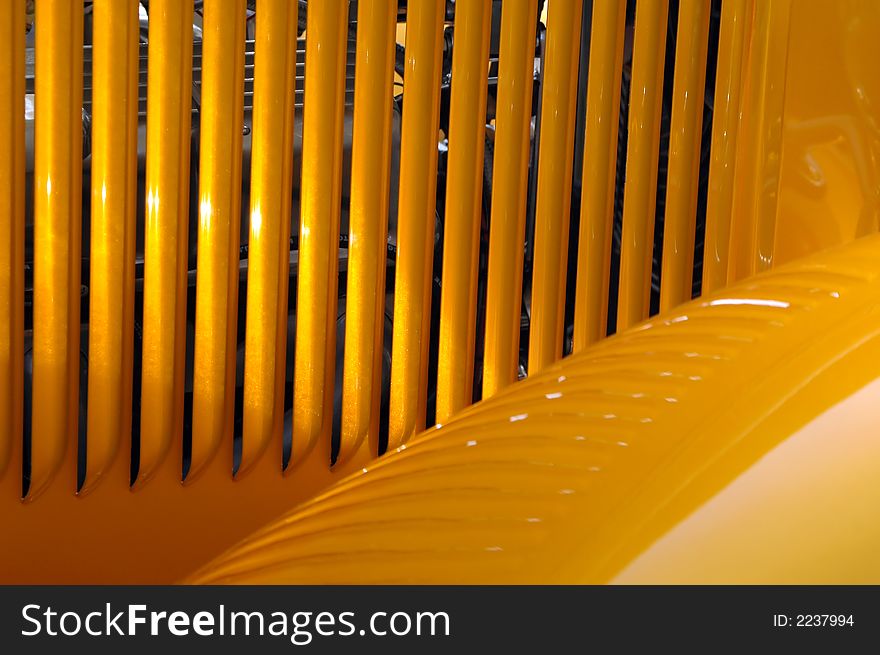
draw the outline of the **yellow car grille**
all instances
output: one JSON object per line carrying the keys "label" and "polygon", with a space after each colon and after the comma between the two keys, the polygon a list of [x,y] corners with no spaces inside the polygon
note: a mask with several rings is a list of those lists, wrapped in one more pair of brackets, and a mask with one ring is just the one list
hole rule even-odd
{"label": "yellow car grille", "polygon": [[[446,19],[443,2],[411,2],[407,13],[399,193],[389,194],[397,3],[391,0],[359,0],[353,96],[350,80],[348,2],[309,2],[303,89],[297,89],[297,2],[259,0],[252,81],[246,79],[246,0],[205,0],[201,42],[198,189],[189,189],[193,75],[193,0],[151,0],[146,77],[146,207],[140,380],[134,378],[136,203],[139,91],[138,2],[105,0],[93,3],[91,186],[82,185],[83,17],[81,2],[40,0],[36,3],[33,321],[33,377],[29,417],[24,411],[25,213],[25,4],[5,1],[0,15],[0,492],[14,499],[82,495],[79,512],[104,485],[144,492],[152,485],[172,487],[142,516],[155,516],[177,493],[186,457],[186,484],[230,484],[236,378],[243,378],[241,451],[236,478],[265,476],[265,492],[253,485],[241,497],[254,503],[281,490],[287,349],[294,352],[292,443],[286,472],[306,485],[294,497],[272,500],[231,536],[379,455],[389,206],[397,205],[388,449],[399,448],[426,426],[431,339],[437,344],[436,421],[441,424],[472,402],[476,343],[482,343],[482,398],[491,396],[519,377],[533,91],[537,0],[505,2],[501,19],[491,198],[484,301],[478,293],[492,1],[456,2],[444,223],[438,323],[431,324],[440,105]],[[574,303],[573,350],[577,352],[605,336],[608,308],[616,308],[618,330],[634,325],[649,315],[668,9],[667,0],[639,0],[635,14],[619,278],[615,299],[610,279],[623,53],[627,45],[626,2],[599,0],[593,2],[587,87],[578,89],[582,3],[551,1],[541,67],[541,108],[527,371],[532,375],[562,357],[566,302]],[[721,11],[702,284],[705,292],[768,267],[773,262],[775,180],[779,164],[765,154],[781,139],[775,116],[781,109],[787,1],[723,0]],[[660,304],[666,310],[691,298],[711,2],[680,0],[674,61]],[[341,423],[337,446],[332,445],[345,102],[354,104]],[[243,110],[248,102],[253,110],[246,319],[238,325]],[[197,241],[191,441],[184,431],[190,197],[196,198]],[[298,274],[290,278],[294,112],[304,104]],[[579,233],[569,234],[578,94],[586,92]],[[81,194],[91,194],[88,314],[81,316]],[[80,418],[81,330],[88,323],[87,415]],[[567,247],[577,239],[575,295],[566,297]],[[296,338],[288,343],[288,282],[296,285]],[[128,479],[135,424],[134,479]],[[476,321],[478,306],[486,312],[484,332]],[[243,333],[243,372],[236,354]]]}

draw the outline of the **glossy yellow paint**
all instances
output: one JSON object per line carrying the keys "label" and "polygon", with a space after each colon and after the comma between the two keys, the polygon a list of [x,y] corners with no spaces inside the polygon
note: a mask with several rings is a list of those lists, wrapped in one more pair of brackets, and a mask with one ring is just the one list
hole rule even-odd
{"label": "glossy yellow paint", "polygon": [[25,116],[22,110],[25,96],[25,47],[23,26],[25,22],[24,5],[20,3],[6,3],[0,9],[0,122],[0,481],[9,468],[9,463],[20,458],[23,424],[24,275],[25,203]]}
{"label": "glossy yellow paint", "polygon": [[[353,458],[331,470],[326,454],[315,448],[298,466],[294,477],[283,477],[280,454],[270,457],[268,452],[244,475],[233,478],[231,458],[216,457],[191,484],[181,485],[181,442],[175,439],[169,455],[150,477],[133,487],[129,487],[130,463],[126,457],[117,456],[96,486],[85,496],[75,494],[76,450],[68,447],[55,481],[34,502],[21,502],[21,476],[8,474],[0,479],[0,516],[5,534],[0,561],[0,580],[4,583],[133,583],[154,584],[182,578],[247,535],[368,463],[367,449],[361,449]],[[21,451],[17,448],[8,470],[21,471]]]}
{"label": "glossy yellow paint", "polygon": [[447,173],[438,357],[436,422],[443,423],[472,402],[476,320],[480,227],[482,219],[483,174],[486,143],[487,68],[492,10],[490,0],[470,0],[458,4],[456,8],[451,88],[449,142]]}
{"label": "glossy yellow paint", "polygon": [[358,5],[357,48],[352,155],[352,177],[349,224],[349,246],[345,346],[342,400],[343,404],[338,461],[348,459],[366,439],[373,453],[378,453],[382,365],[385,312],[385,279],[388,219],[390,202],[391,156],[393,107],[389,99],[393,97],[395,42],[397,6],[393,0],[362,0]]}
{"label": "glossy yellow paint", "polygon": [[516,3],[504,3],[502,11],[499,52],[499,72],[497,96],[487,288],[485,342],[482,397],[487,398],[517,380],[519,360],[519,339],[522,296],[523,252],[531,124],[532,86],[534,71],[534,57],[536,0],[526,0]]}
{"label": "glossy yellow paint", "polygon": [[549,6],[542,85],[541,126],[534,245],[534,261],[529,342],[529,374],[533,375],[561,357],[566,298],[567,253],[571,215],[572,160],[574,145],[582,3],[569,2]]}
{"label": "glossy yellow paint", "polygon": [[[33,499],[45,490],[54,479],[67,450],[75,450],[78,428],[80,351],[81,209],[83,15],[79,6],[63,0],[40,0],[35,20],[41,25],[36,32],[36,47],[40,54],[35,61],[34,253],[32,446],[29,498]],[[72,488],[75,484],[75,470],[65,480]]]}
{"label": "glossy yellow paint", "polygon": [[668,0],[644,0],[640,3],[635,19],[632,74],[629,101],[627,156],[621,245],[617,329],[623,330],[646,318],[649,310],[659,148],[662,95],[667,24]]}
{"label": "glossy yellow paint", "polygon": [[289,283],[296,61],[296,33],[298,5],[282,0],[263,0],[256,26],[249,244],[244,376],[242,457],[238,474],[243,474],[251,468],[273,441],[281,452],[283,422],[288,324],[288,287]]}
{"label": "glossy yellow paint", "polygon": [[791,5],[789,56],[786,78],[781,150],[785,153],[781,163],[774,252],[775,260],[780,263],[877,231],[880,220],[880,140],[878,136],[878,101],[880,82],[872,64],[880,58],[880,4],[867,0],[847,0],[831,3],[814,0],[800,0]]}
{"label": "glossy yellow paint", "polygon": [[880,213],[877,189],[876,105],[870,100],[879,93],[865,66],[878,55],[877,31],[880,27],[880,5],[859,0],[831,3],[820,0],[755,4],[744,0],[723,4],[719,62],[707,213],[706,261],[703,288],[713,291],[731,280],[778,262],[787,262],[829,246],[877,231]]}
{"label": "glossy yellow paint", "polygon": [[407,16],[406,62],[404,77],[404,94],[406,101],[402,119],[395,288],[388,448],[395,448],[425,428],[428,351],[430,337],[431,293],[436,207],[437,156],[439,135],[440,76],[442,60],[442,34],[445,3],[439,0],[429,0],[409,6]]}
{"label": "glossy yellow paint", "polygon": [[[282,477],[281,457],[261,457],[246,476],[232,477],[231,459],[214,457],[191,484],[181,486],[183,373],[184,362],[189,155],[191,109],[192,5],[178,0],[152,0],[150,28],[144,342],[144,381],[139,479],[132,488],[129,484],[130,461],[118,455],[88,495],[75,494],[77,454],[73,444],[60,450],[57,471],[46,480],[45,489],[33,502],[21,502],[21,476],[8,474],[0,478],[0,523],[17,538],[4,540],[0,576],[3,581],[57,582],[174,581],[261,525],[367,462],[365,450],[331,472],[326,454],[315,451],[299,463],[295,481]],[[55,114],[44,110],[38,129],[42,152],[38,171],[78,172],[80,155],[70,158],[67,140],[57,138],[60,133],[80,136],[79,100],[62,106],[74,126],[63,131],[48,119]],[[47,70],[38,89],[42,98],[63,100],[72,80],[67,71],[82,49],[69,48],[62,56],[53,54],[53,48],[66,47],[64,38],[38,43],[38,59]],[[202,152],[231,147],[229,132],[209,129],[202,113]],[[52,2],[41,2],[41,34],[63,36],[70,23],[65,20],[50,30]],[[67,280],[38,279],[37,293],[46,301],[54,290],[67,288]],[[21,472],[22,456],[19,440],[14,440],[8,471]],[[34,435],[43,448],[52,435],[35,428]],[[79,185],[60,187],[53,181],[53,192],[73,193]],[[55,256],[37,236],[43,258]],[[56,210],[67,222],[70,212],[67,203]],[[38,225],[50,215],[37,214]],[[50,407],[39,406],[44,418]]]}
{"label": "glossy yellow paint", "polygon": [[89,491],[109,466],[121,445],[130,443],[134,322],[134,285],[137,173],[138,49],[139,36],[137,0],[96,0],[93,6],[94,29],[92,75],[94,87],[93,100],[91,220],[88,399],[86,471],[81,493]]}
{"label": "glossy yellow paint", "polygon": [[293,432],[291,464],[294,468],[320,440],[326,460],[330,460],[337,304],[338,270],[338,246],[340,223],[343,121],[348,1],[313,3],[308,4],[306,56],[305,93],[309,99],[304,108],[301,197],[301,216],[293,404]]}
{"label": "glossy yellow paint", "polygon": [[147,128],[144,289],[140,440],[138,482],[148,479],[157,471],[174,443],[179,468],[182,455],[186,314],[190,160],[192,61],[192,0],[154,0],[150,5],[147,101]]}
{"label": "glossy yellow paint", "polygon": [[880,374],[880,236],[873,236],[686,304],[547,368],[545,372],[466,410],[442,428],[427,433],[252,536],[187,580],[202,583],[475,583],[634,582],[877,583],[880,579],[880,526],[874,519],[880,509],[880,443],[874,438]]}
{"label": "glossy yellow paint", "polygon": [[187,478],[193,478],[207,465],[224,443],[228,444],[231,454],[236,354],[239,260],[244,71],[245,0],[206,0],[204,7],[202,88],[197,270],[193,391],[192,461]]}
{"label": "glossy yellow paint", "polygon": [[734,190],[731,214],[728,284],[773,266],[777,204],[779,192],[785,84],[787,65],[791,0],[768,0],[755,3],[740,109],[741,119],[737,141],[737,161],[734,173]]}
{"label": "glossy yellow paint", "polygon": [[660,310],[670,309],[692,297],[694,258],[701,144],[711,0],[683,0],[679,7],[675,62],[675,71],[672,99],[664,228],[663,253],[661,273]]}
{"label": "glossy yellow paint", "polygon": [[[247,475],[232,476],[231,458],[211,457],[191,484],[180,485],[190,81],[191,5],[161,0],[151,2],[144,350],[145,362],[139,482],[130,488],[128,459],[118,453],[86,495],[75,495],[77,453],[67,419],[79,385],[64,378],[67,362],[76,360],[80,332],[68,283],[79,271],[77,200],[79,101],[66,96],[80,71],[63,4],[42,0],[38,42],[37,245],[35,296],[43,321],[40,389],[60,391],[58,405],[35,405],[34,445],[40,447],[39,496],[21,502],[22,443],[12,430],[5,476],[0,471],[0,522],[14,538],[3,541],[0,582],[168,582],[182,578],[206,581],[441,582],[878,582],[877,445],[873,439],[880,355],[880,242],[874,237],[741,283],[675,309],[546,369],[544,373],[493,397],[376,463],[362,446],[330,470],[329,446],[298,454],[292,480],[282,475],[280,455],[253,457]],[[745,17],[740,38],[733,22],[729,42],[742,41],[742,103],[732,98],[739,86],[732,69],[727,82],[729,106],[715,110],[739,136],[725,130],[724,173],[734,180],[728,214],[741,217],[759,205],[755,226],[734,223],[734,246],[762,252],[771,225],[774,262],[875,230],[875,95],[870,63],[876,60],[878,7],[860,0],[777,3],[754,8],[726,0],[722,9]],[[620,6],[596,1],[593,20],[609,27],[607,56],[596,56],[601,33],[594,33],[592,63],[607,76],[590,75],[587,143],[605,143],[606,165],[616,152],[617,90],[623,18]],[[330,156],[308,155],[307,176],[318,228],[333,210],[332,178],[342,162],[330,128],[312,143]],[[0,136],[16,121],[16,74],[3,75],[23,63],[14,57],[0,61]],[[310,101],[323,108],[326,120],[307,119],[307,125],[334,126],[338,77],[318,75]],[[601,228],[610,225],[609,175],[588,179],[594,188]],[[231,131],[205,130],[202,151],[229,148]],[[22,174],[0,178],[14,210]],[[15,266],[0,258],[0,295],[8,271],[14,308]],[[332,62],[345,25],[333,19],[329,39]],[[4,204],[0,208],[0,228],[17,229]],[[520,254],[515,235],[506,266],[515,266]],[[323,301],[300,293],[301,312]],[[316,250],[335,256],[335,235]],[[16,142],[0,139],[2,152],[18,153]],[[211,565],[204,565],[243,538],[248,539]],[[49,173],[55,195],[40,197]],[[61,421],[63,441],[45,430]],[[0,10],[0,34],[10,28],[4,8]]]}
{"label": "glossy yellow paint", "polygon": [[593,5],[587,90],[585,140],[582,180],[582,193],[574,319],[573,352],[578,351],[605,336],[608,312],[611,245],[619,120],[621,76],[625,31],[625,4],[614,0],[596,0]]}
{"label": "glossy yellow paint", "polygon": [[734,173],[736,164],[737,142],[740,120],[740,102],[744,61],[753,9],[753,0],[730,0],[722,4],[721,11],[718,53],[716,75],[705,228],[705,238],[702,279],[702,291],[707,294],[726,285],[729,259],[730,225],[734,191]]}

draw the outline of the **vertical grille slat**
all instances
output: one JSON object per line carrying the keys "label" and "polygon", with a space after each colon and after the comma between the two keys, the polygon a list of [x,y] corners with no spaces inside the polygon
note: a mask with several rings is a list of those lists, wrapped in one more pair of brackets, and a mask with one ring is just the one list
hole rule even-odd
{"label": "vertical grille slat", "polygon": [[190,148],[192,77],[191,66],[193,45],[191,21],[194,0],[152,0],[149,30],[150,51],[148,62],[145,246],[141,418],[137,479],[144,480],[153,475],[175,443],[175,452],[182,455],[184,405],[184,373],[185,363],[188,230],[190,182]]}
{"label": "vertical grille slat", "polygon": [[781,150],[788,26],[790,0],[768,0],[755,3],[753,24],[749,37],[747,71],[740,104],[741,121],[737,143],[737,164],[734,181],[735,189],[732,206],[728,284],[770,268],[773,262],[777,199],[781,158],[772,154]]}
{"label": "vertical grille slat", "polygon": [[408,8],[405,54],[404,95],[398,209],[398,245],[396,265],[388,448],[393,449],[425,428],[426,415],[427,372],[431,322],[431,282],[433,241],[435,230],[440,84],[444,2],[427,1],[414,4]]}
{"label": "vertical grille slat", "polygon": [[725,0],[722,4],[721,11],[717,69],[707,201],[705,243],[703,265],[702,292],[706,294],[726,286],[728,272],[731,216],[734,193],[734,184],[737,144],[740,120],[740,104],[744,66],[744,57],[753,5],[753,0]]}
{"label": "vertical grille slat", "polygon": [[93,99],[91,222],[89,331],[88,418],[86,470],[81,492],[90,489],[111,464],[123,442],[128,445],[131,434],[131,400],[132,388],[135,236],[137,173],[137,137],[138,5],[135,0],[100,0],[94,4],[94,42],[93,73],[95,92]]}
{"label": "vertical grille slat", "polygon": [[245,347],[242,454],[239,472],[246,472],[275,439],[281,453],[287,331],[290,222],[292,194],[293,141],[295,88],[297,4],[281,0],[262,0],[256,26],[257,48],[254,77],[254,102],[250,208],[249,259]]}
{"label": "vertical grille slat", "polygon": [[35,21],[41,26],[36,32],[35,97],[34,242],[35,255],[34,280],[33,403],[29,498],[35,497],[50,485],[68,450],[77,447],[80,353],[82,148],[83,144],[82,112],[83,13],[80,5],[62,0],[42,0],[37,6]]}
{"label": "vertical grille slat", "polygon": [[291,461],[290,471],[320,440],[325,445],[330,459],[337,306],[338,266],[338,241],[340,231],[343,121],[348,1],[308,3],[306,53],[305,92],[309,99],[304,108],[299,256]]}
{"label": "vertical grille slat", "polygon": [[195,475],[206,466],[225,442],[232,446],[236,352],[236,338],[242,150],[244,53],[245,49],[245,0],[206,0],[204,13],[200,161],[199,213],[196,294],[196,313],[193,392],[192,460],[189,475]]}
{"label": "vertical grille slat", "polygon": [[711,0],[682,0],[679,8],[671,116],[663,242],[663,251],[660,296],[660,310],[665,311],[691,299],[692,292],[702,129]]}
{"label": "vertical grille slat", "polygon": [[584,157],[582,176],[582,194],[574,319],[573,350],[578,351],[604,337],[607,323],[615,177],[617,158],[621,81],[625,35],[626,4],[615,0],[597,0],[593,6],[587,91]]}
{"label": "vertical grille slat", "polygon": [[25,151],[25,116],[23,111],[25,99],[25,47],[23,26],[25,21],[24,2],[9,2],[0,7],[0,110],[0,481],[8,471],[18,487],[17,473],[21,470],[21,447],[23,432],[24,333]]}
{"label": "vertical grille slat", "polygon": [[661,119],[661,113],[668,6],[668,0],[640,0],[636,8],[632,76],[629,111],[626,175],[624,196],[617,328],[620,332],[648,317],[650,296]]}
{"label": "vertical grille slat", "polygon": [[574,140],[582,2],[568,2],[549,6],[542,90],[540,149],[538,164],[537,207],[534,242],[535,246],[529,343],[529,374],[534,375],[562,356],[563,325],[566,296],[567,254],[571,216],[571,200]]}
{"label": "vertical grille slat", "polygon": [[378,454],[385,300],[386,244],[390,198],[391,156],[393,107],[391,101],[394,76],[396,4],[393,0],[360,0],[358,7],[357,48],[352,155],[352,176],[349,227],[349,248],[345,338],[345,361],[343,367],[342,413],[338,461],[345,461],[368,439],[371,451]]}
{"label": "vertical grille slat", "polygon": [[471,403],[472,395],[476,325],[476,314],[482,195],[486,132],[487,81],[491,20],[491,0],[477,0],[458,4],[456,10],[452,72],[448,165],[445,212],[437,388],[437,423],[444,423],[455,413]]}
{"label": "vertical grille slat", "polygon": [[523,252],[528,175],[534,58],[536,0],[524,0],[520,2],[503,4],[501,24],[498,89],[487,283],[485,348],[482,397],[486,399],[516,380],[519,361],[519,339],[522,298]]}

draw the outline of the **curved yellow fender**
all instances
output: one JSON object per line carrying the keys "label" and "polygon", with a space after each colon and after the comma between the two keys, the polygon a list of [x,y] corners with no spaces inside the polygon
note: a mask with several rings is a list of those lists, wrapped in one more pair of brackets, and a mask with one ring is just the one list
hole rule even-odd
{"label": "curved yellow fender", "polygon": [[872,236],[743,282],[720,293],[693,301],[546,369],[540,376],[516,385],[379,460],[253,535],[188,579],[205,583],[640,583],[879,583],[880,575],[880,427],[880,236]]}

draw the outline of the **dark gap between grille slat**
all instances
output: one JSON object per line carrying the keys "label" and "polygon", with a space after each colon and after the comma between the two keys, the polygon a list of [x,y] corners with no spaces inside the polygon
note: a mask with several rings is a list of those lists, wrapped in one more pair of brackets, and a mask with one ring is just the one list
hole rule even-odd
{"label": "dark gap between grille slat", "polygon": [[583,6],[580,35],[578,73],[573,156],[569,226],[569,238],[567,246],[567,260],[564,299],[565,304],[563,324],[559,327],[562,331],[562,357],[571,354],[573,345],[574,313],[579,246],[579,235],[581,215],[582,180],[586,118],[587,90],[589,71],[589,61],[591,38],[592,10],[593,0],[582,0]]}
{"label": "dark gap between grille slat", "polygon": [[701,141],[701,150],[696,218],[694,262],[692,285],[692,297],[698,297],[702,291],[702,273],[704,258],[705,230],[709,175],[709,170],[711,159],[711,140],[714,117],[714,96],[718,57],[718,47],[720,27],[721,0],[713,0],[710,17],[707,59],[705,100],[704,104]]}
{"label": "dark gap between grille slat", "polygon": [[609,303],[607,317],[606,334],[610,335],[616,333],[620,264],[620,247],[622,236],[623,194],[626,176],[626,158],[628,139],[628,120],[632,55],[632,33],[635,17],[636,0],[628,0],[626,9],[625,30],[624,62],[621,71],[621,87],[618,120],[618,133],[613,210],[609,286]]}
{"label": "dark gap between grille slat", "polygon": [[673,88],[675,73],[675,57],[676,49],[679,0],[671,0],[669,4],[666,39],[660,132],[656,187],[653,248],[649,315],[653,316],[658,313],[659,309],[666,199],[669,152],[671,111]]}

